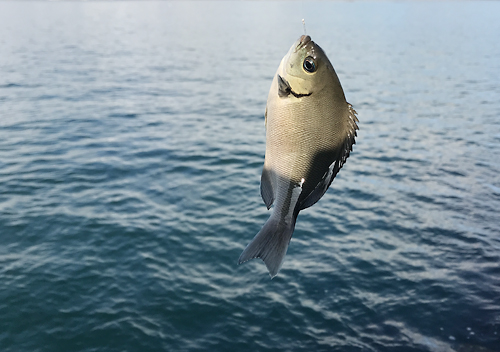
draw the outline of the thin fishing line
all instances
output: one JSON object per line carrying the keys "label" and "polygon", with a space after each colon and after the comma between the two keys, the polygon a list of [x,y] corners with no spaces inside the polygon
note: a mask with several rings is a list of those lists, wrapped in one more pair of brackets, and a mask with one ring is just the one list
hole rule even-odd
{"label": "thin fishing line", "polygon": [[305,20],[304,4],[304,0],[302,0],[301,3],[302,22],[303,25],[304,35],[307,35],[306,31]]}

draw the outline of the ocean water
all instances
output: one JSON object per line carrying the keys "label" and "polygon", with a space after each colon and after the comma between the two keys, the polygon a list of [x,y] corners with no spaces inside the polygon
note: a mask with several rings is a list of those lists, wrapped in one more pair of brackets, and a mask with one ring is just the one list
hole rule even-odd
{"label": "ocean water", "polygon": [[[31,2],[0,2],[0,351],[108,351],[500,351],[500,26],[500,1],[425,2]],[[259,184],[265,146],[264,112],[269,86],[281,58],[303,31],[301,19],[305,17],[307,33],[325,50],[336,69],[349,102],[358,110],[360,131],[353,152],[325,196],[315,205],[301,213],[281,273],[271,280],[262,261],[256,260],[237,266],[237,257],[270,215],[260,197]]]}

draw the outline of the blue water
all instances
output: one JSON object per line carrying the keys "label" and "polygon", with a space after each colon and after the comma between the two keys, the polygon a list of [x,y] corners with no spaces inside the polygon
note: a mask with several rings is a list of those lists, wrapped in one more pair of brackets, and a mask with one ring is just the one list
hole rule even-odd
{"label": "blue water", "polygon": [[[463,351],[500,351],[500,2],[28,2],[0,2],[0,351]],[[353,152],[325,196],[317,204],[301,213],[280,275],[271,280],[262,261],[256,260],[237,266],[238,256],[269,216],[258,191],[265,146],[264,111],[270,82],[283,55],[303,32],[301,18],[306,20],[307,33],[325,50],[336,69],[349,101],[359,113],[360,129]]]}

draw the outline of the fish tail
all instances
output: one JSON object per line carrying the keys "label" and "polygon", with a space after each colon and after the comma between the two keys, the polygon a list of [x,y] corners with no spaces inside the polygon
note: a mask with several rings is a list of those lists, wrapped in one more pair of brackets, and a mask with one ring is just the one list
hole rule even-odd
{"label": "fish tail", "polygon": [[279,217],[271,215],[271,216],[254,238],[247,246],[240,256],[239,259],[239,265],[254,258],[261,258],[264,262],[270,274],[271,278],[275,277],[278,273],[282,265],[290,241],[295,227],[295,215],[289,225]]}

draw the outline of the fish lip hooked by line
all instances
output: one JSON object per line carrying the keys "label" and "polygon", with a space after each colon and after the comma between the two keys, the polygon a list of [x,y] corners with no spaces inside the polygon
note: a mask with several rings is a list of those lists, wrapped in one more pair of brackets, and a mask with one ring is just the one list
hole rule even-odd
{"label": "fish lip hooked by line", "polygon": [[299,51],[302,47],[306,46],[310,41],[311,43],[311,37],[307,35],[302,35],[299,40],[299,43],[295,49],[295,52]]}

